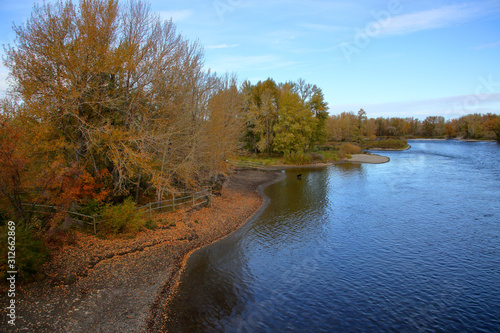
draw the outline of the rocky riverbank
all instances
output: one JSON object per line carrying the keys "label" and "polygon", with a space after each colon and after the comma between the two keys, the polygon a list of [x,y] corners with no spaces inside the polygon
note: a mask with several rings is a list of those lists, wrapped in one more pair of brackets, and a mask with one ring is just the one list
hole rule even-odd
{"label": "rocky riverbank", "polygon": [[167,214],[160,218],[169,221],[161,229],[144,231],[132,239],[120,239],[106,240],[76,232],[74,244],[61,248],[43,268],[44,280],[21,287],[16,297],[16,327],[10,327],[6,322],[6,297],[2,296],[2,321],[0,331],[31,332],[138,332],[147,330],[147,322],[153,318],[158,303],[168,295],[175,283],[176,277],[188,255],[196,249],[220,239],[238,228],[262,206],[263,198],[256,192],[259,185],[276,181],[282,177],[282,173],[247,170],[235,172],[224,185],[221,196],[214,198],[212,206],[199,209],[189,209]]}

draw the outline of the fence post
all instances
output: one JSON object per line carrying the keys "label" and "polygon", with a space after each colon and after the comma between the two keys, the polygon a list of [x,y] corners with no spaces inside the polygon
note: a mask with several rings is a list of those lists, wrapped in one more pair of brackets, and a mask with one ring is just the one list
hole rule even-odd
{"label": "fence post", "polygon": [[149,206],[149,217],[151,220],[152,216],[152,204],[150,201]]}
{"label": "fence post", "polygon": [[96,234],[96,221],[95,216],[91,217],[93,218],[94,234]]}
{"label": "fence post", "polygon": [[196,205],[195,204],[195,192],[193,192],[192,195],[192,206]]}
{"label": "fence post", "polygon": [[172,196],[172,211],[175,211],[175,197],[173,193]]}

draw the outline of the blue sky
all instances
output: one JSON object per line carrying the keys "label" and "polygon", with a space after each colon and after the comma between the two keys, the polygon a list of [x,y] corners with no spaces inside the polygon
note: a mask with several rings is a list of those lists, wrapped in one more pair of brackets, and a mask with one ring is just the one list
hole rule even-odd
{"label": "blue sky", "polygon": [[[235,72],[241,80],[248,79],[254,83],[271,77],[278,82],[293,81],[301,78],[322,88],[332,114],[364,108],[369,117],[390,116],[424,118],[429,115],[442,115],[448,119],[471,113],[500,113],[500,1],[433,1],[421,0],[355,1],[213,0],[185,1],[155,0],[150,2],[152,9],[166,19],[172,17],[179,31],[188,39],[197,40],[205,47],[205,65],[218,73]],[[34,1],[22,0],[12,1],[0,0],[0,44],[13,43],[12,23],[21,24],[29,17]],[[0,93],[8,88],[5,80],[8,71],[2,66],[0,70]]]}

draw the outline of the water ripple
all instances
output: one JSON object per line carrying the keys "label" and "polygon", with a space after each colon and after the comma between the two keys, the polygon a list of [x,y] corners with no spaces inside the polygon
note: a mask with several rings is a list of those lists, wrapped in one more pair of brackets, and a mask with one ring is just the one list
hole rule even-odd
{"label": "water ripple", "polygon": [[[164,326],[172,331],[181,331],[272,332],[421,332],[451,331],[500,332],[500,169],[500,145],[480,143],[413,141],[411,150],[403,152],[386,152],[392,162],[381,165],[340,165],[321,170],[289,170],[285,181],[273,185],[265,191],[271,198],[271,204],[252,225],[193,255],[182,278],[179,294],[172,303],[174,318]],[[302,181],[297,180],[296,173],[303,173]]]}

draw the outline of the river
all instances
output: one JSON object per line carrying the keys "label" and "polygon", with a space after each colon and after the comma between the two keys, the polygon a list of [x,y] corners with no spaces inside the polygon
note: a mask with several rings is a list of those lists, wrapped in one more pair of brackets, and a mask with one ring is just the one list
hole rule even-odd
{"label": "river", "polygon": [[[320,169],[286,170],[286,179],[269,187],[264,191],[271,201],[262,214],[231,235],[194,253],[190,258],[182,275],[179,291],[170,303],[169,316],[163,328],[173,332],[415,332],[453,331],[500,332],[500,145],[495,143],[448,141],[414,141],[408,151],[381,153],[391,158],[389,163],[377,165],[340,164]],[[296,177],[301,172],[302,180]]]}

